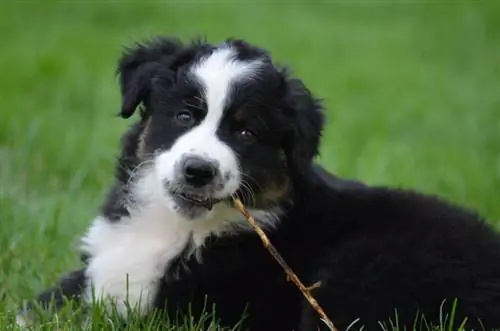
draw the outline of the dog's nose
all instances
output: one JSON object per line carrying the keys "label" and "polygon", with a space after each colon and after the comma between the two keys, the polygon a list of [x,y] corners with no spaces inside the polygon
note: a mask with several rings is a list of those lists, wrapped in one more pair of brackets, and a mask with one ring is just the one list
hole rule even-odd
{"label": "dog's nose", "polygon": [[195,187],[201,187],[206,185],[210,183],[215,177],[217,173],[217,168],[215,162],[198,157],[190,156],[185,159],[182,167],[183,175],[187,183]]}

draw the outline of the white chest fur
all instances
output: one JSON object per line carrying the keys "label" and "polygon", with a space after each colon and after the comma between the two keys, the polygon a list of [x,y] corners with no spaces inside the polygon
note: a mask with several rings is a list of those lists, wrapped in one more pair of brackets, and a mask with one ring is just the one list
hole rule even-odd
{"label": "white chest fur", "polygon": [[[170,262],[182,252],[190,239],[193,243],[196,250],[203,245],[207,236],[211,234],[220,235],[224,233],[248,229],[240,215],[232,208],[221,206],[215,209],[213,218],[200,222],[191,222],[180,218],[163,206],[150,206],[146,210],[123,218],[117,222],[111,222],[103,217],[97,217],[83,239],[82,250],[91,256],[86,272],[88,280],[85,296],[86,302],[90,304],[96,300],[103,301],[108,307],[112,307],[125,318],[130,307],[140,314],[145,314],[152,308],[158,288],[158,282],[162,280]],[[261,216],[264,221],[264,225],[271,225],[274,218],[268,213],[261,211],[254,211],[255,216]]]}
{"label": "white chest fur", "polygon": [[145,314],[151,307],[158,287],[157,283],[162,277],[170,261],[181,253],[190,238],[192,231],[184,221],[173,218],[167,218],[157,210],[149,210],[147,214],[127,217],[114,224],[102,217],[96,218],[91,228],[83,239],[83,250],[87,252],[92,256],[86,272],[89,280],[87,287],[86,299],[89,303],[92,299],[105,300],[108,304],[113,303],[120,314],[125,314],[128,305],[132,308],[139,309],[140,313]]}

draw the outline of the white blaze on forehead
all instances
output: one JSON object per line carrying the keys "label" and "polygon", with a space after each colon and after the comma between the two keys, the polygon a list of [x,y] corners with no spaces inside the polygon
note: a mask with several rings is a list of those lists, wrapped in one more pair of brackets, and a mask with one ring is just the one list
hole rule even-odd
{"label": "white blaze on forehead", "polygon": [[193,67],[191,71],[202,85],[204,97],[207,105],[208,111],[205,120],[216,126],[211,129],[215,129],[223,115],[224,109],[229,99],[233,84],[239,80],[252,77],[256,72],[261,64],[260,60],[246,61],[241,61],[236,58],[236,52],[233,48],[225,47],[215,51]]}

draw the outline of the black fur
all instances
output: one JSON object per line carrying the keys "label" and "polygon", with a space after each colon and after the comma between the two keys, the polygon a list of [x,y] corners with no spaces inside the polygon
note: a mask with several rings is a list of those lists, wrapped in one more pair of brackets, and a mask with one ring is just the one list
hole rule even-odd
{"label": "black fur", "polygon": [[[266,122],[273,133],[264,147],[253,149],[251,155],[227,137],[228,144],[241,152],[243,166],[259,162],[265,171],[284,173],[291,182],[292,189],[275,201],[285,210],[276,229],[268,232],[270,239],[292,268],[307,285],[321,280],[322,286],[312,292],[337,327],[342,331],[359,318],[352,329],[378,330],[380,322],[388,322],[398,316],[398,326],[411,328],[422,314],[427,323],[439,324],[442,317],[450,313],[454,300],[458,299],[455,317],[458,324],[467,316],[467,328],[491,330],[500,327],[500,237],[480,215],[437,198],[410,191],[381,187],[371,187],[358,182],[338,178],[312,162],[317,153],[323,124],[323,115],[319,101],[315,99],[300,80],[289,78],[288,73],[280,69],[270,70],[263,88],[247,87],[275,110],[266,112]],[[174,316],[177,311],[187,312],[189,305],[196,316],[207,303],[215,303],[217,315],[224,326],[237,324],[246,310],[245,329],[263,331],[295,330],[308,331],[325,329],[318,317],[266,250],[255,233],[244,233],[237,236],[211,238],[201,251],[202,263],[193,258],[177,262],[188,266],[166,272],[155,305]],[[124,188],[131,170],[142,161],[137,152],[140,139],[146,139],[146,148],[159,139],[154,128],[145,136],[144,130],[148,119],[161,122],[159,96],[172,97],[184,64],[216,47],[202,42],[186,45],[176,40],[159,39],[151,44],[141,45],[126,54],[119,65],[123,98],[122,117],[130,117],[141,102],[144,106],[141,119],[125,136],[122,156],[117,167],[117,183],[103,209],[104,215],[115,221],[127,213],[118,202],[128,193]],[[262,56],[265,52],[242,41],[233,41],[243,59]],[[60,291],[73,296],[84,280],[77,276],[69,284],[63,280]],[[286,155],[284,166],[272,154],[280,151]],[[172,129],[164,145],[181,133]],[[45,292],[38,299],[44,303],[49,296]],[[157,94],[159,81],[164,94]],[[257,177],[264,180],[265,176],[256,171]]]}

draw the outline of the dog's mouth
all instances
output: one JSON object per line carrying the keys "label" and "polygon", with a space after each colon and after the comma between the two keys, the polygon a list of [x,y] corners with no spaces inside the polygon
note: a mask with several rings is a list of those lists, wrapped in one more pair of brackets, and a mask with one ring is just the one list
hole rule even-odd
{"label": "dog's mouth", "polygon": [[201,207],[206,209],[210,211],[211,209],[212,211],[213,206],[222,201],[224,200],[222,199],[216,199],[212,197],[205,197],[198,194],[186,192],[181,192],[176,195],[180,198],[185,202],[197,207]]}

